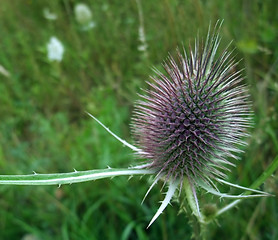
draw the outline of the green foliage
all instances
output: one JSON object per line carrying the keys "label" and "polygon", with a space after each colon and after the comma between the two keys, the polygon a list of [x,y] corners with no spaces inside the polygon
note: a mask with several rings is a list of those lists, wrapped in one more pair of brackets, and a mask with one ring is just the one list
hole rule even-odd
{"label": "green foliage", "polygon": [[[17,1],[1,0],[0,15],[0,65],[10,73],[6,75],[0,67],[0,174],[17,174],[65,172],[103,168],[108,165],[112,167],[125,167],[137,161],[129,149],[121,145],[87,115],[85,111],[92,113],[119,136],[131,142],[129,126],[132,107],[140,88],[145,88],[152,66],[161,68],[160,64],[169,52],[174,52],[177,46],[192,44],[197,33],[204,37],[210,22],[214,23],[218,19],[225,19],[222,32],[224,47],[231,39],[244,69],[254,107],[254,125],[248,147],[230,176],[231,181],[248,187],[267,167],[278,153],[278,50],[277,46],[278,32],[278,5],[275,0],[236,1],[204,1],[196,0],[141,1],[147,45],[147,55],[137,50],[139,21],[137,1],[109,1],[97,0],[85,1],[91,8],[96,26],[88,31],[82,31],[75,20],[73,8],[77,2],[72,0],[46,1],[23,0]],[[0,186],[0,239],[26,239],[30,236],[39,239],[189,239],[191,235],[189,220],[182,215],[177,215],[178,207],[175,203],[146,231],[147,224],[159,206],[158,201],[163,198],[159,192],[161,185],[156,186],[143,204],[140,203],[149,185],[147,176],[141,179],[135,177],[128,181],[124,176],[113,180],[107,180],[62,186],[32,187]],[[212,222],[207,233],[211,239],[278,239],[278,220],[277,197],[243,201],[238,209],[234,209],[223,215],[219,220],[220,227]],[[46,44],[53,35],[64,44],[65,52],[62,62],[50,62],[47,58]],[[277,173],[265,183],[263,190],[278,194]],[[46,7],[57,15],[57,20],[51,21],[44,18],[43,11]],[[216,203],[219,209],[224,203],[203,195],[201,204]]]}

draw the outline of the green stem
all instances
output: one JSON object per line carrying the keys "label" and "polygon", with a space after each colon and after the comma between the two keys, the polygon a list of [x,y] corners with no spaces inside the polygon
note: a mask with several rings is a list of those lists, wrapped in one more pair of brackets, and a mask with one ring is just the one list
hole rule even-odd
{"label": "green stem", "polygon": [[120,176],[129,175],[127,176],[138,175],[153,174],[153,171],[149,170],[139,169],[125,168],[127,169],[105,169],[99,170],[79,171],[75,171],[71,173],[65,173],[43,174],[39,174],[35,173],[30,175],[0,175],[0,184],[11,185],[56,185],[77,183],[105,178],[111,178],[116,176]]}
{"label": "green stem", "polygon": [[200,211],[198,204],[198,200],[193,188],[187,178],[184,178],[183,185],[184,190],[186,199],[187,199],[188,204],[193,214],[192,215],[188,210],[189,216],[191,219],[192,227],[194,235],[194,239],[198,240],[205,239],[206,239],[206,233],[205,235],[206,225],[204,221],[204,217]]}
{"label": "green stem", "polygon": [[[269,166],[262,174],[259,178],[258,177],[254,183],[250,185],[251,190],[252,189],[256,189],[262,184],[266,181],[266,179],[270,177],[278,167],[278,154],[273,161]],[[237,199],[239,200],[236,200],[219,210],[217,212],[215,215],[215,217],[216,217],[222,214],[235,206],[243,200],[241,199]],[[251,191],[245,191],[244,194],[247,195],[251,193]]]}

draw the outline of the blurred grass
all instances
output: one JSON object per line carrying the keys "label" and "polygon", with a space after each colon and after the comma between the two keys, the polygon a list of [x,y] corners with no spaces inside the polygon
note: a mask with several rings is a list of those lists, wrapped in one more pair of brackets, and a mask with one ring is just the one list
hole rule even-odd
{"label": "blurred grass", "polygon": [[[77,1],[64,0],[56,1],[38,1],[26,0],[16,1],[2,0],[0,10],[0,65],[9,72],[10,76],[0,75],[0,174],[26,174],[35,171],[41,173],[62,172],[100,168],[110,167],[124,167],[136,162],[131,152],[122,146],[86,115],[84,111],[92,113],[118,135],[132,142],[129,127],[133,103],[138,98],[136,93],[147,86],[145,82],[152,73],[151,66],[160,67],[169,52],[174,54],[177,46],[187,46],[189,41],[193,41],[198,32],[204,37],[210,22],[214,23],[218,19],[225,19],[221,34],[223,42],[220,49],[233,39],[238,59],[242,59],[241,66],[245,67],[246,81],[249,85],[254,108],[254,128],[245,153],[230,177],[232,181],[248,187],[261,174],[278,153],[278,41],[278,5],[275,0],[235,1],[166,0],[142,1],[148,56],[137,50],[139,21],[136,1],[84,1],[92,10],[96,27],[87,32],[81,31],[73,15],[73,8]],[[134,178],[130,180],[122,177],[115,179],[57,187],[20,187],[0,186],[0,239],[104,239],[190,239],[191,232],[188,220],[184,215],[178,215],[178,204],[168,207],[163,215],[146,231],[146,225],[155,212],[162,197],[157,186],[141,207],[140,203],[149,185],[148,178]],[[216,224],[211,224],[209,233],[210,239],[278,239],[278,212],[277,197],[265,199],[245,200],[239,207],[222,216]],[[46,45],[51,36],[55,36],[64,44],[65,52],[63,62],[49,62],[46,57]],[[278,195],[277,173],[264,185],[264,189]],[[59,16],[55,22],[43,18],[43,11],[46,7]],[[202,194],[203,203],[216,201],[219,206],[224,203]]]}

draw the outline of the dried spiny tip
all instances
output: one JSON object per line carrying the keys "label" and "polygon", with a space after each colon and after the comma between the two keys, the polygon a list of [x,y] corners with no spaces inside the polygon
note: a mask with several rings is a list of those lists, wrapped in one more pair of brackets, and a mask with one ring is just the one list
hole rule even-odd
{"label": "dried spiny tip", "polygon": [[133,117],[132,130],[137,144],[142,151],[141,157],[147,159],[148,167],[156,171],[160,176],[164,176],[168,180],[182,180],[186,176],[192,184],[199,180],[211,183],[210,179],[217,179],[225,177],[224,171],[228,170],[227,165],[233,165],[226,157],[236,158],[234,153],[239,152],[238,146],[245,143],[240,139],[246,135],[245,130],[250,124],[250,106],[247,99],[248,95],[245,88],[241,83],[242,79],[240,72],[235,70],[237,64],[227,47],[216,59],[216,52],[219,45],[219,27],[216,26],[214,30],[209,32],[205,44],[199,44],[198,40],[195,41],[195,49],[189,53],[189,57],[177,50],[177,62],[170,56],[167,62],[163,66],[167,73],[166,75],[156,70],[157,76],[153,78],[154,83],[149,83],[151,89],[146,91],[146,95],[141,97],[144,99],[136,104]]}

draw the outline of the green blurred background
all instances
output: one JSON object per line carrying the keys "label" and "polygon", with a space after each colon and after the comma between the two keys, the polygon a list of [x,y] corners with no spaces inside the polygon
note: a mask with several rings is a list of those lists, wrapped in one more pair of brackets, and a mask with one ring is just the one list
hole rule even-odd
{"label": "green blurred background", "polygon": [[[69,172],[74,170],[85,170],[112,167],[126,167],[136,162],[130,150],[124,147],[86,115],[85,111],[92,113],[120,137],[132,142],[129,126],[134,103],[152,74],[152,66],[159,69],[170,51],[174,55],[177,46],[188,46],[198,34],[205,37],[210,21],[213,25],[219,19],[225,19],[221,32],[222,40],[220,51],[233,39],[232,48],[236,47],[235,53],[246,76],[253,104],[255,126],[251,131],[251,137],[238,165],[229,176],[230,181],[248,187],[264,170],[278,153],[278,6],[277,0],[217,0],[213,1],[189,0],[116,1],[100,0],[82,1],[89,6],[93,14],[94,28],[84,32],[74,16],[74,6],[80,1],[66,0],[53,1],[39,0],[1,0],[0,11],[0,174],[29,174],[33,171],[40,173]],[[150,184],[149,179],[136,177],[129,180],[124,176],[112,179],[71,185],[39,187],[19,186],[0,186],[0,239],[22,239],[26,240],[53,239],[190,239],[191,231],[189,220],[184,214],[178,214],[180,205],[174,201],[147,231],[146,226],[156,211],[163,196],[160,192],[161,183],[153,189],[142,206],[141,201]],[[238,208],[231,210],[209,225],[208,239],[278,239],[278,197],[244,200]],[[52,62],[47,59],[47,43],[53,35],[64,44],[65,52],[62,62]],[[141,43],[138,34],[140,23],[138,7],[141,2],[141,7],[147,47],[146,51],[137,50]],[[278,195],[277,173],[263,185],[262,189]],[[229,202],[200,193],[201,204],[214,203],[220,206]],[[47,9],[58,16],[56,20],[45,19],[43,12]]]}

